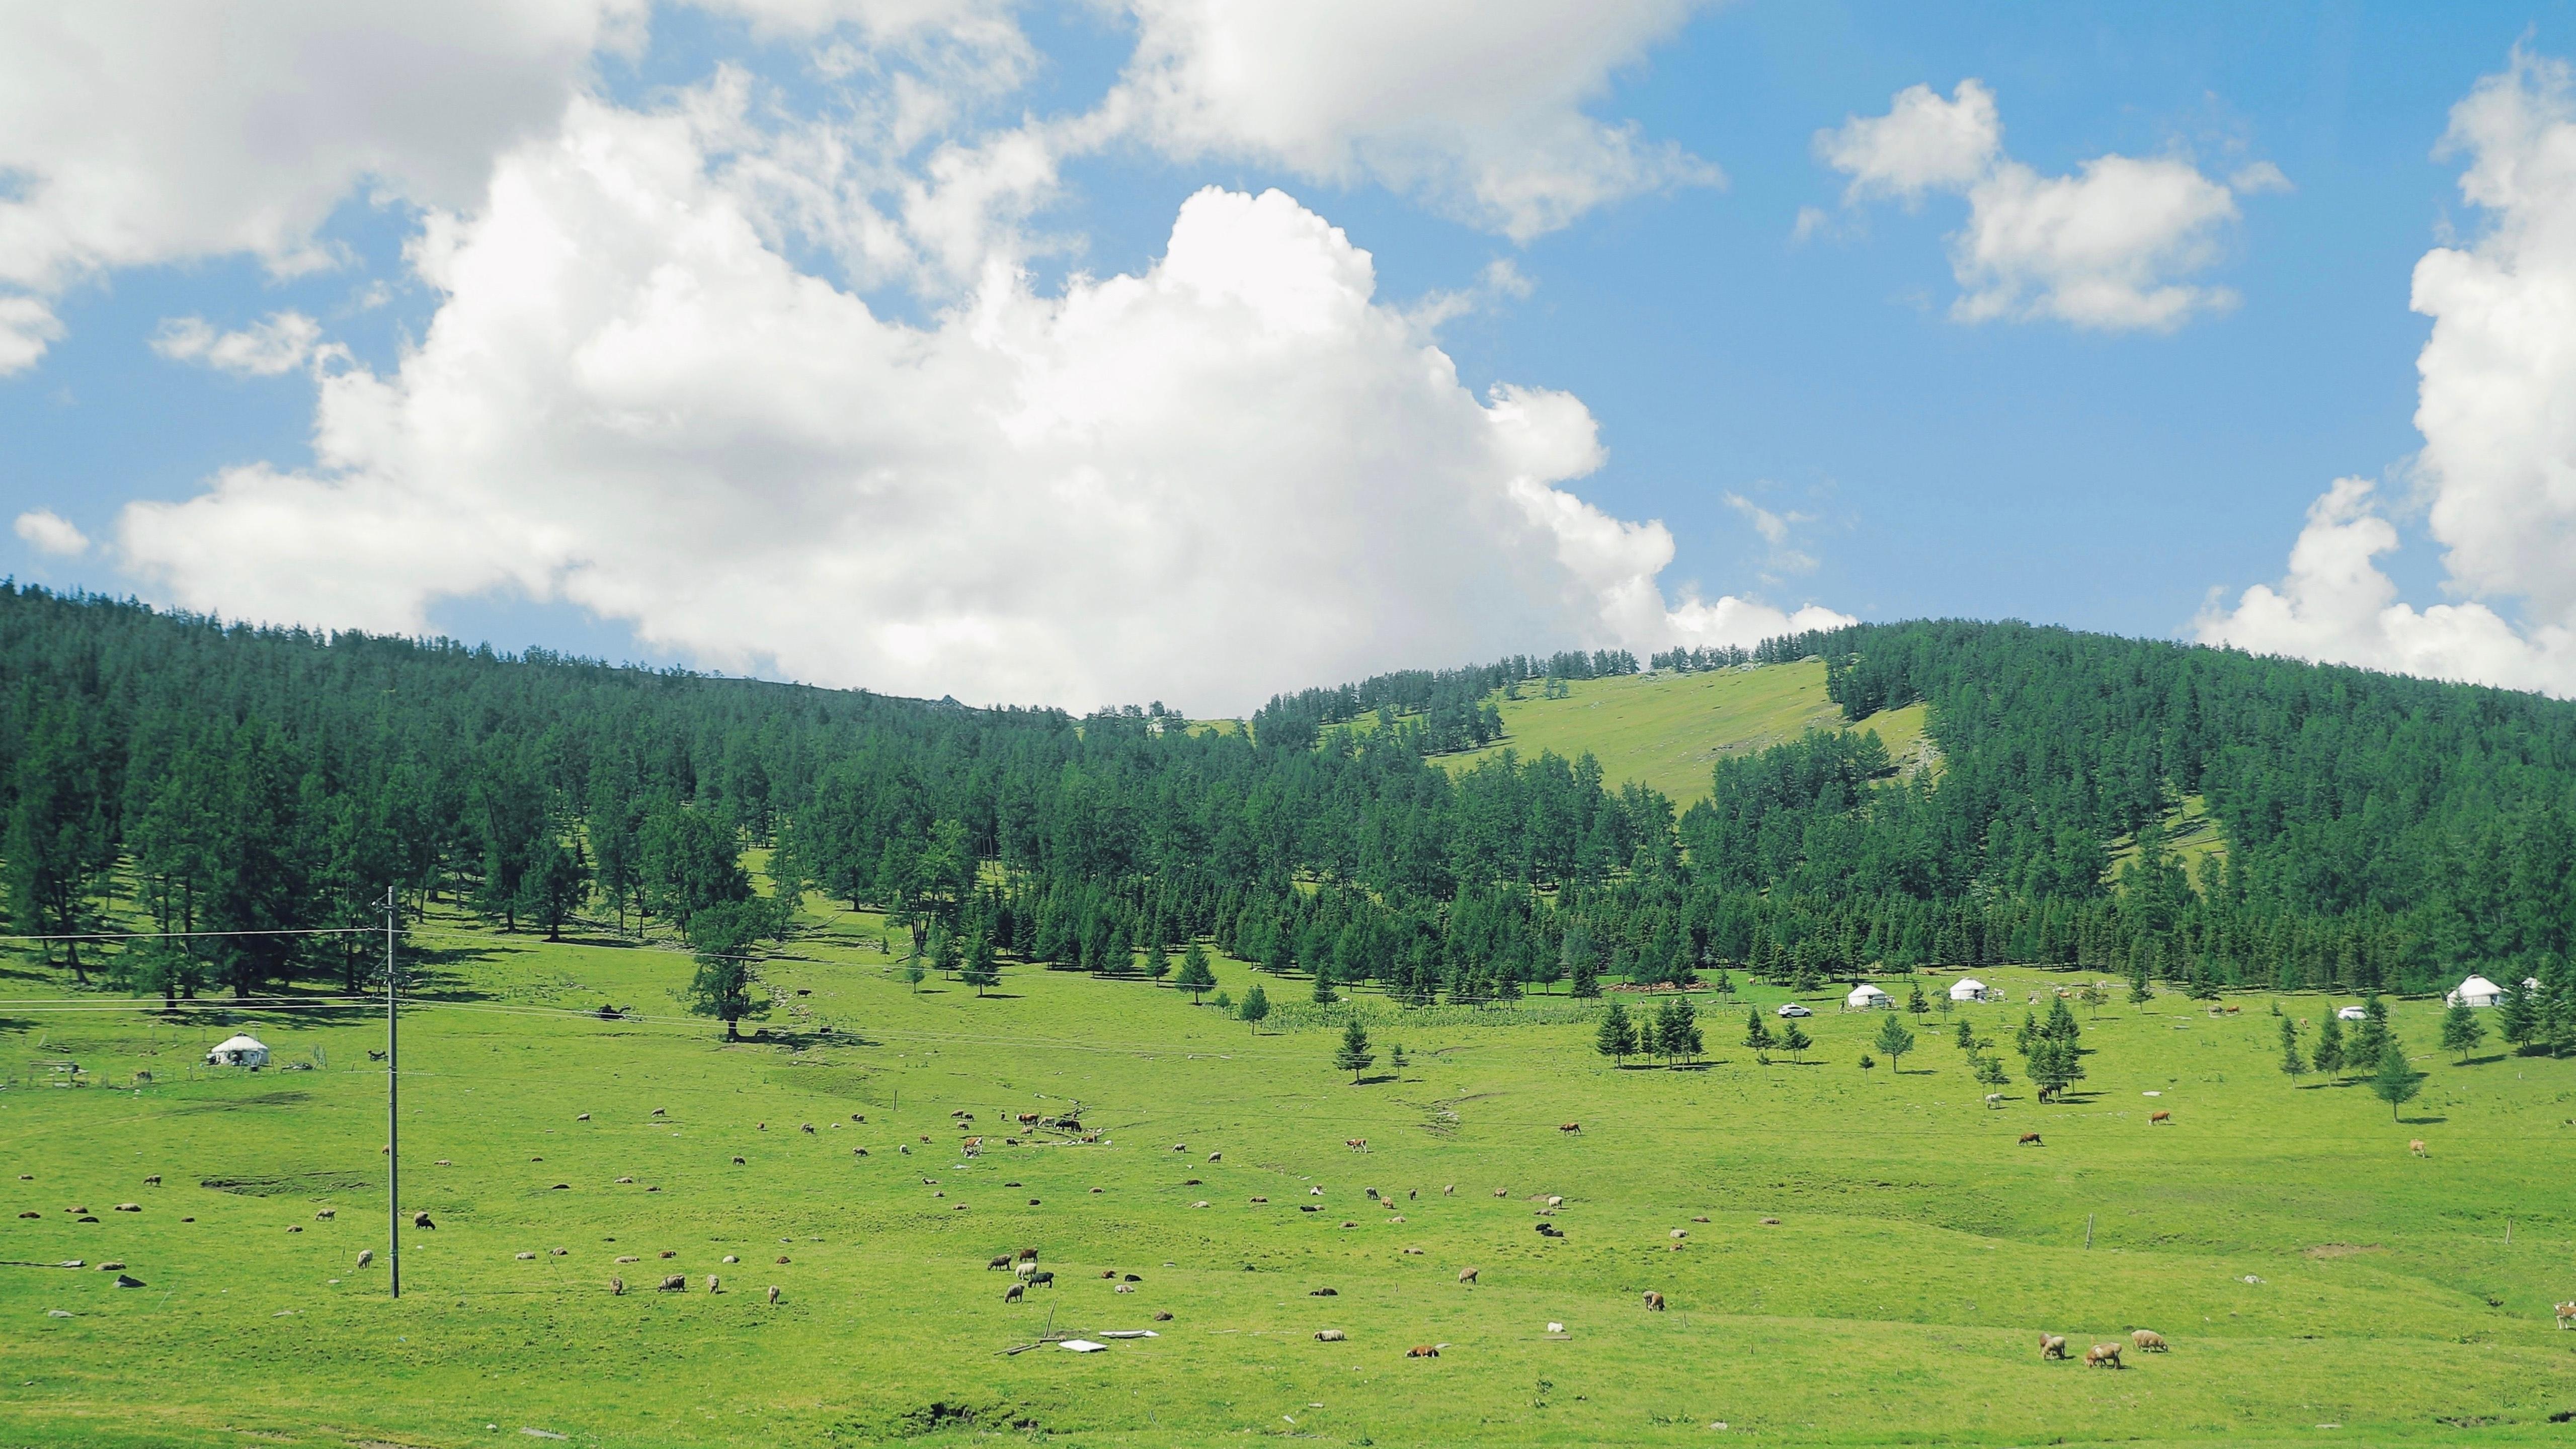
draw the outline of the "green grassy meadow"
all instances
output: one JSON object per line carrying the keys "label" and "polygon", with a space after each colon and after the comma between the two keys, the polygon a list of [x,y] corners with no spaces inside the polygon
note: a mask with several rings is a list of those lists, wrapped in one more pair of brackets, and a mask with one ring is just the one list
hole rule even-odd
{"label": "green grassy meadow", "polygon": [[[1436,762],[1456,771],[1509,747],[1526,757],[1550,750],[1570,759],[1590,750],[1613,785],[1631,779],[1666,794],[1681,810],[1710,794],[1712,764],[1725,755],[1755,752],[1796,739],[1806,730],[1851,728],[1825,693],[1825,668],[1820,662],[1684,674],[1665,672],[1569,682],[1569,697],[1549,700],[1531,683],[1518,701],[1497,697],[1506,732],[1505,740],[1481,750],[1439,757]],[[1900,766],[1921,759],[1926,710],[1920,704],[1875,715],[1857,728],[1875,730]]]}
{"label": "green grassy meadow", "polygon": [[[2576,1444],[2576,1336],[2553,1331],[2549,1302],[2576,1296],[2576,1061],[2433,1054],[2435,1003],[2399,1003],[2394,1017],[2431,1077],[2401,1123],[2362,1087],[2285,1080],[2267,995],[2216,1018],[2177,996],[2088,1018],[2083,1090],[2045,1107],[2022,1085],[1991,1111],[1946,1037],[1964,1017],[2004,1054],[2029,997],[2069,978],[2013,969],[1983,973],[2011,1002],[1925,1016],[1901,1075],[1855,1065],[1882,1018],[1819,1007],[1804,1065],[1734,1047],[1745,1007],[1701,994],[1712,1059],[1695,1071],[1608,1064],[1581,1020],[1535,1025],[1507,1010],[1406,1019],[1369,994],[1380,1064],[1363,1086],[1332,1068],[1333,1030],[1262,1033],[1147,984],[1013,967],[994,996],[894,976],[873,917],[818,906],[766,976],[780,1008],[741,1045],[680,1007],[688,957],[599,935],[554,946],[436,915],[418,936],[419,1001],[402,1019],[404,1198],[437,1224],[405,1235],[403,1299],[386,1297],[382,1013],[336,1006],[244,1013],[211,1001],[174,1019],[12,959],[0,1002],[0,1441],[12,1445],[473,1445],[555,1436],[582,1445],[843,1445],[914,1438],[1158,1446],[1279,1437],[1326,1444],[2034,1444]],[[2141,1325],[2173,1343],[2116,1373],[2038,1359],[2042,1328],[2082,1346]],[[1098,1142],[1002,1141],[1014,1116],[1078,1103]],[[188,1065],[241,1024],[277,1053],[258,1074]],[[1028,1245],[1058,1279],[1012,1306],[987,1259]],[[1024,1343],[1057,1330],[1156,1329],[1088,1356]],[[2314,1022],[2331,1002],[2287,995],[2280,1010]],[[63,1058],[98,1086],[56,1087]],[[963,1110],[988,1146],[962,1157]]]}

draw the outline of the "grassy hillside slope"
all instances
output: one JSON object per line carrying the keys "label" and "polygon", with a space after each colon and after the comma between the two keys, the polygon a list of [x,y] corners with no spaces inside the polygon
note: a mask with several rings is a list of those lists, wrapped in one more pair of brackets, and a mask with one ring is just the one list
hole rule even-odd
{"label": "grassy hillside slope", "polygon": [[[1015,967],[995,996],[894,978],[873,916],[823,909],[767,975],[783,1006],[760,1041],[731,1046],[680,1007],[688,957],[596,935],[553,946],[438,916],[421,935],[422,998],[403,1023],[406,1199],[437,1224],[406,1236],[404,1299],[385,1298],[381,1019],[363,1004],[244,1013],[211,1001],[176,1019],[11,964],[0,1004],[0,1321],[9,1362],[0,1407],[11,1445],[492,1445],[536,1429],[578,1445],[845,1445],[1000,1434],[1068,1445],[1198,1445],[1247,1434],[1326,1444],[1701,1444],[1746,1431],[1771,1444],[2566,1444],[2576,1396],[2548,1302],[2576,1295],[2569,1269],[2576,1060],[2433,1057],[2435,1003],[2399,1003],[2394,1018],[2432,1078],[2400,1122],[2359,1087],[2283,1079],[2265,995],[2219,1018],[2176,996],[2087,1014],[2085,1089],[2047,1107],[2018,1086],[1992,1111],[1944,1036],[1963,1018],[2004,1052],[2029,997],[2064,975],[1991,970],[2010,1003],[1926,1016],[1900,1076],[1855,1065],[1883,1017],[1820,1009],[1804,1065],[1735,1048],[1745,1005],[1699,996],[1712,1058],[1701,1070],[1612,1069],[1583,1021],[1517,1025],[1566,1005],[1405,1019],[1365,992],[1381,1061],[1362,1087],[1331,1067],[1334,1030],[1254,1034],[1165,988]],[[2174,1347],[2112,1374],[2037,1358],[2042,1328],[2083,1344],[2158,1328]],[[311,1071],[216,1072],[189,1063],[241,1024]],[[1100,1142],[1002,1141],[1015,1116],[1078,1102]],[[1058,1278],[1015,1306],[986,1259],[1027,1245]],[[1051,1320],[1058,1330],[1155,1329],[1101,1353],[1023,1352]],[[101,1086],[60,1090],[40,1062],[69,1059]],[[2281,1008],[2313,1023],[2336,1002],[2288,995]],[[962,1110],[988,1150],[961,1157]]]}
{"label": "grassy hillside slope", "polygon": [[[1710,794],[1712,762],[1724,755],[1754,752],[1799,737],[1806,729],[1845,729],[1840,709],[1825,697],[1825,667],[1817,662],[1684,674],[1665,672],[1572,682],[1568,698],[1548,700],[1531,684],[1520,700],[1498,700],[1507,733],[1505,740],[1484,750],[1439,757],[1438,762],[1455,771],[1508,748],[1529,756],[1548,749],[1571,759],[1589,750],[1600,762],[1608,782],[1636,781],[1665,793],[1681,810]],[[1893,758],[1906,765],[1918,757],[1926,712],[1919,706],[1880,712],[1860,727],[1877,731]]]}

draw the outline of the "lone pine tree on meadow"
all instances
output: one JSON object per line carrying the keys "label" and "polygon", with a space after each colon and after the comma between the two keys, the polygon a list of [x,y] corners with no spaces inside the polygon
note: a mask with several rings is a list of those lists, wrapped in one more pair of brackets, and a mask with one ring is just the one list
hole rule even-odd
{"label": "lone pine tree on meadow", "polygon": [[1901,1071],[1901,1056],[1915,1047],[1917,1041],[1914,1033],[1906,1028],[1896,1016],[1890,1015],[1883,1019],[1874,1042],[1875,1048],[1889,1059],[1891,1078]]}
{"label": "lone pine tree on meadow", "polygon": [[2295,1082],[2308,1070],[2307,1065],[2302,1059],[2296,1022],[2285,1015],[2280,1022],[2280,1038],[2282,1053],[2280,1069]]}
{"label": "lone pine tree on meadow", "polygon": [[2393,1120],[2402,1120],[2398,1110],[2419,1092],[2425,1074],[2415,1071],[2406,1060],[2402,1047],[2392,1036],[2385,1043],[2375,1071],[2369,1081],[2369,1088],[2373,1095],[2391,1104]]}
{"label": "lone pine tree on meadow", "polygon": [[1780,1037],[1780,1046],[1792,1054],[1794,1060],[1803,1062],[1803,1053],[1814,1044],[1797,1019],[1793,1018],[1787,1021]]}
{"label": "lone pine tree on meadow", "polygon": [[723,1020],[727,1041],[738,1040],[738,1022],[745,1017],[765,1014],[766,1004],[754,998],[751,989],[756,979],[748,954],[757,940],[757,914],[748,903],[731,903],[700,910],[694,921],[696,971],[689,986],[691,1011]]}
{"label": "lone pine tree on meadow", "polygon": [[2474,1010],[2464,1002],[2455,1002],[2447,1009],[2441,1023],[2441,1044],[2445,1050],[2459,1053],[2461,1064],[2466,1065],[2469,1056],[2484,1038],[2486,1029],[2477,1018]]}
{"label": "lone pine tree on meadow", "polygon": [[1201,993],[1214,987],[1215,981],[1207,951],[1200,942],[1192,939],[1184,952],[1175,984],[1191,992],[1194,1005],[1198,1004]]}
{"label": "lone pine tree on meadow", "polygon": [[1256,981],[1249,989],[1238,1008],[1238,1015],[1252,1028],[1253,1034],[1258,1035],[1260,1024],[1270,1012],[1270,1004],[1262,985]]}
{"label": "lone pine tree on meadow", "polygon": [[2313,1065],[2316,1072],[2323,1076],[2333,1077],[2340,1075],[2346,1063],[2344,1041],[2340,1018],[2330,1010],[2323,1018],[2312,1054]]}
{"label": "lone pine tree on meadow", "polygon": [[1342,1041],[1336,1050],[1334,1060],[1340,1069],[1352,1072],[1355,1085],[1360,1083],[1362,1073],[1376,1060],[1370,1049],[1370,1041],[1356,1012],[1348,1019]]}
{"label": "lone pine tree on meadow", "polygon": [[991,987],[998,984],[999,978],[997,957],[991,937],[979,930],[970,939],[964,952],[960,974],[963,980],[974,987],[979,998]]}
{"label": "lone pine tree on meadow", "polygon": [[1749,1008],[1742,1044],[1755,1051],[1758,1061],[1768,1064],[1767,1053],[1775,1043],[1775,1038],[1759,1007]]}

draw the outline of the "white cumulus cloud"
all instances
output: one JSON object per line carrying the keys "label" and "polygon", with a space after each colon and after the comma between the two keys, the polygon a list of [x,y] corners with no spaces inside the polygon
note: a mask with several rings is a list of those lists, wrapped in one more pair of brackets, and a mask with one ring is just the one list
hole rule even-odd
{"label": "white cumulus cloud", "polygon": [[196,363],[241,376],[277,376],[300,368],[315,355],[321,334],[320,323],[298,311],[279,311],[245,329],[222,333],[199,317],[165,319],[151,340],[152,350],[167,359]]}
{"label": "white cumulus cloud", "polygon": [[1283,685],[1564,642],[1737,643],[1842,617],[1730,599],[1667,601],[1657,581],[1674,548],[1663,526],[1611,518],[1567,489],[1605,459],[1592,415],[1571,395],[1523,386],[1471,392],[1417,318],[1376,300],[1372,258],[1287,195],[1204,190],[1181,207],[1162,258],[1132,275],[1075,279],[1049,296],[1003,265],[923,326],[897,322],[787,259],[768,186],[742,186],[710,153],[706,107],[643,114],[581,99],[553,138],[507,152],[476,210],[438,216],[414,251],[421,279],[444,295],[426,334],[389,376],[356,367],[320,377],[312,470],[238,467],[184,503],[133,503],[118,524],[125,562],[171,602],[237,616],[412,631],[446,598],[503,590],[572,602],[708,664],[917,693],[1078,704],[1161,696],[1205,708],[1241,708]]}
{"label": "white cumulus cloud", "polygon": [[[1933,192],[1961,194],[1969,201],[1969,220],[1951,239],[1952,272],[1963,290],[1951,312],[1960,321],[2051,319],[2100,330],[2169,330],[2199,314],[2228,309],[2238,300],[2232,291],[2187,280],[2218,259],[2227,226],[2239,218],[2234,191],[2180,159],[2106,155],[2083,162],[2072,175],[2047,176],[2005,154],[1998,108],[1989,88],[1969,78],[1946,100],[1924,84],[1899,92],[1885,116],[1852,117],[1840,128],[1819,132],[1814,143],[1824,163],[1847,175],[1846,206],[1888,196],[1912,206]],[[2236,186],[2250,192],[2287,187],[2277,167],[2257,161],[2235,173]],[[1819,213],[1799,218],[1800,238],[1822,231],[1826,219]]]}
{"label": "white cumulus cloud", "polygon": [[[2468,246],[2431,249],[2415,267],[2412,306],[2434,322],[2418,361],[2420,384],[2416,424],[2425,442],[2410,471],[2424,498],[2426,528],[2444,550],[2447,590],[2464,602],[2414,609],[2372,560],[2399,545],[2398,530],[2372,507],[2368,483],[2341,479],[2312,506],[2281,586],[2248,588],[2232,610],[2213,606],[2196,625],[2204,641],[2564,694],[2576,694],[2576,407],[2576,95],[2566,64],[2518,50],[2506,72],[2486,78],[2455,108],[2444,150],[2467,157],[2462,197],[2486,215],[2487,230]],[[2490,604],[2519,599],[2519,628]]]}
{"label": "white cumulus cloud", "polygon": [[20,539],[45,554],[61,557],[79,556],[87,551],[91,541],[79,528],[50,509],[39,508],[20,513],[15,520],[14,531]]}
{"label": "white cumulus cloud", "polygon": [[1241,156],[1276,162],[1310,178],[1344,184],[1368,178],[1413,194],[1477,225],[1523,240],[1564,226],[1593,208],[1640,193],[1721,180],[1715,166],[1583,110],[1607,90],[1612,74],[1679,29],[1703,0],[1492,0],[1310,0],[1294,5],[1215,0],[1131,0],[1140,43],[1101,115],[1108,130],[1140,135],[1174,157]]}

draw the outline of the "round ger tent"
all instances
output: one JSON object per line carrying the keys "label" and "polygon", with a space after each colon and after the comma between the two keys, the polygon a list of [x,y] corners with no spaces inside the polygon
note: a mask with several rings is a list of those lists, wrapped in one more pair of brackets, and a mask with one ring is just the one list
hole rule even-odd
{"label": "round ger tent", "polygon": [[2483,1008],[2499,1005],[2505,994],[2504,989],[2481,975],[2473,974],[2460,983],[2458,987],[2446,995],[2446,1004]]}
{"label": "round ger tent", "polygon": [[1890,1007],[1894,1004],[1886,993],[1874,985],[1863,984],[1854,988],[1846,997],[1846,1009],[1851,1010]]}
{"label": "round ger tent", "polygon": [[1998,999],[1999,994],[1992,991],[1983,983],[1973,978],[1963,978],[1951,985],[1947,994],[1953,1002],[1980,1002]]}
{"label": "round ger tent", "polygon": [[225,1066],[262,1067],[268,1063],[270,1052],[265,1044],[248,1035],[236,1035],[211,1048],[205,1060],[212,1065]]}

